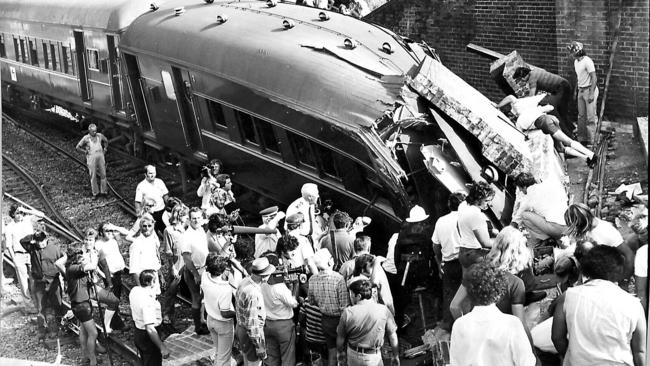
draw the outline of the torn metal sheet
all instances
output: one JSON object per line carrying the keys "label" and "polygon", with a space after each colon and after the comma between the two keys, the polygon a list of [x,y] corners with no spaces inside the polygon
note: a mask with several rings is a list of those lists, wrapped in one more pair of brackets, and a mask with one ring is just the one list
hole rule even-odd
{"label": "torn metal sheet", "polygon": [[468,193],[467,183],[470,183],[463,171],[461,167],[458,167],[452,164],[452,160],[447,156],[439,146],[429,145],[423,145],[420,150],[424,158],[424,163],[430,173],[448,189],[452,193],[459,192]]}
{"label": "torn metal sheet", "polygon": [[530,172],[532,167],[531,154],[524,137],[514,126],[506,122],[507,118],[495,107],[491,101],[445,67],[439,62],[430,57],[426,57],[422,63],[419,71],[415,78],[408,80],[409,85],[425,98],[471,133],[482,143],[482,155],[494,164],[500,170],[513,177],[523,172]]}

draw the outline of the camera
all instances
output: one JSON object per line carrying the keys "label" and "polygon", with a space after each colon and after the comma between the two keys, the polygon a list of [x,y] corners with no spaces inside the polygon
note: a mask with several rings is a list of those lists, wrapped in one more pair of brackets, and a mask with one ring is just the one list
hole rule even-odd
{"label": "camera", "polygon": [[212,169],[210,166],[206,165],[205,165],[201,167],[201,176],[205,178],[211,178],[212,176]]}
{"label": "camera", "polygon": [[271,285],[280,283],[284,283],[288,285],[299,283],[303,284],[307,282],[307,268],[305,265],[297,267],[292,268],[282,265],[276,267],[276,271],[271,274],[268,283]]}

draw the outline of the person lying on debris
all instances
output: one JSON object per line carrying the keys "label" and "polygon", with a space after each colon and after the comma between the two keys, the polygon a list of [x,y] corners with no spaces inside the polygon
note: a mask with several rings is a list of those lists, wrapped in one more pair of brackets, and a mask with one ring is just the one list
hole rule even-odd
{"label": "person lying on debris", "polygon": [[509,112],[503,108],[510,105],[510,111],[516,118],[516,127],[523,132],[537,128],[545,134],[551,135],[554,140],[560,145],[562,150],[558,152],[585,159],[590,168],[596,165],[597,158],[593,152],[585,147],[581,144],[567,136],[559,127],[559,120],[554,116],[546,114],[553,110],[553,105],[548,105],[540,106],[539,104],[546,94],[540,94],[535,96],[522,98],[517,98],[512,95],[508,95],[496,106],[505,113]]}

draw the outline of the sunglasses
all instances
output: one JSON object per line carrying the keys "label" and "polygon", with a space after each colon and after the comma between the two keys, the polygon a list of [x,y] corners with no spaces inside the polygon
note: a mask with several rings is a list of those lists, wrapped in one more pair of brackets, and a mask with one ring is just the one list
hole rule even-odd
{"label": "sunglasses", "polygon": [[141,227],[145,228],[149,228],[154,226],[155,225],[147,224],[142,224]]}

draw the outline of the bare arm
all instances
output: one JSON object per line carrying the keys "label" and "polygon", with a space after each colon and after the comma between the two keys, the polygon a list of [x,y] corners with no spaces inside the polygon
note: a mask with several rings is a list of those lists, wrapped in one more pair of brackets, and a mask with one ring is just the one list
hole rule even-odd
{"label": "bare arm", "polygon": [[169,356],[170,352],[164,344],[162,340],[160,338],[153,324],[147,324],[146,326],[146,330],[150,339],[160,350],[163,357],[164,358],[170,357]]}
{"label": "bare arm", "polygon": [[645,312],[647,315],[648,309],[648,295],[647,291],[648,287],[648,277],[643,277],[635,276],[635,285],[637,293]]}
{"label": "bare arm", "polygon": [[491,248],[492,246],[492,242],[489,235],[487,228],[488,227],[481,227],[483,228],[473,230],[473,232],[475,236],[483,248]]}
{"label": "bare arm", "polygon": [[639,316],[637,321],[636,328],[633,333],[631,341],[631,350],[632,350],[634,366],[645,366],[646,352],[646,332],[647,328],[644,316]]}
{"label": "bare arm", "polygon": [[439,277],[442,278],[443,271],[442,264],[442,255],[441,246],[439,245],[433,244],[433,249],[435,256],[438,268]]}
{"label": "bare arm", "polygon": [[500,108],[511,103],[515,101],[516,99],[517,98],[512,95],[508,95],[503,99],[495,106],[498,108]]}
{"label": "bare arm", "polygon": [[450,304],[450,311],[454,319],[460,318],[463,314],[462,303],[468,298],[468,294],[466,289],[464,285],[461,285],[455,295]]}
{"label": "bare arm", "polygon": [[559,354],[563,357],[566,353],[568,346],[567,330],[566,317],[564,311],[564,305],[565,294],[562,294],[558,299],[555,309],[553,318],[551,338],[554,345]]}
{"label": "bare arm", "polygon": [[312,274],[313,275],[317,274],[318,272],[318,268],[317,268],[313,259],[313,257],[310,257],[306,259],[306,263]]}
{"label": "bare arm", "polygon": [[83,153],[87,153],[86,142],[86,137],[84,136],[78,143],[75,148],[78,151]]}
{"label": "bare arm", "polygon": [[595,72],[591,72],[589,75],[590,79],[589,95],[588,102],[590,103],[594,100],[596,87],[597,87],[597,77]]}
{"label": "bare arm", "polygon": [[511,309],[512,315],[516,316],[521,321],[527,337],[531,346],[533,354],[536,356],[536,353],[532,337],[530,330],[527,325],[524,307],[523,304],[512,304]]}

